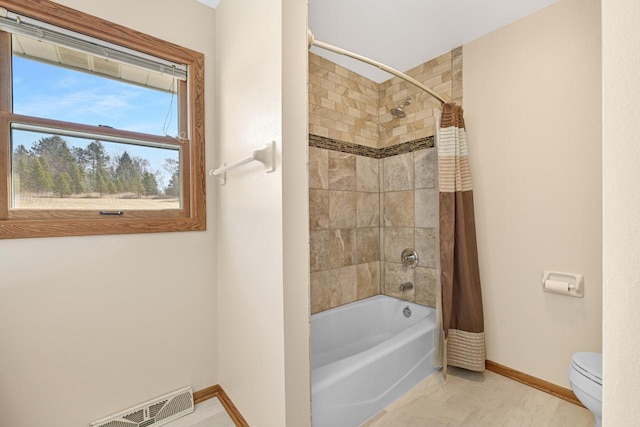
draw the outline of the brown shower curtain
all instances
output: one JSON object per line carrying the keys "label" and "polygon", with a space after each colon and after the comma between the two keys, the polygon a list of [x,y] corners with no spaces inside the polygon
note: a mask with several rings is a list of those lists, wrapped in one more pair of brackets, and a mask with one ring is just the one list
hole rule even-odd
{"label": "brown shower curtain", "polygon": [[438,153],[440,232],[441,292],[442,316],[446,355],[442,365],[456,366],[475,371],[483,371],[485,367],[485,345],[482,300],[478,262],[472,186],[462,107],[448,103],[443,106],[438,139]]}

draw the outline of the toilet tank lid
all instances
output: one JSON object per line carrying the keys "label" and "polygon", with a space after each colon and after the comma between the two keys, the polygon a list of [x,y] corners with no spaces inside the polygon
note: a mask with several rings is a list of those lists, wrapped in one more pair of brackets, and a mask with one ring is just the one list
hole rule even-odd
{"label": "toilet tank lid", "polygon": [[585,371],[589,374],[597,378],[597,379],[602,380],[602,353],[588,352],[578,352],[573,355],[573,363]]}

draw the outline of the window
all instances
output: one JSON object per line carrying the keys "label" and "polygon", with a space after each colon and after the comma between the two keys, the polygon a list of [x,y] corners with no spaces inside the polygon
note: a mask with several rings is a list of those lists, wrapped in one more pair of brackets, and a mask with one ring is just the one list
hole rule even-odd
{"label": "window", "polygon": [[48,1],[33,2],[25,0],[0,1],[0,32],[0,172],[7,178],[0,180],[0,238],[14,238],[200,230],[205,230],[203,55]]}

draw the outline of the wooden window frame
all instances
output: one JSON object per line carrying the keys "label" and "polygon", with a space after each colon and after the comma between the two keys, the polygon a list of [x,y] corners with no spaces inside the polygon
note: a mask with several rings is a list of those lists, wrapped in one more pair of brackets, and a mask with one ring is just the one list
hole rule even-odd
{"label": "wooden window frame", "polygon": [[0,239],[97,235],[206,230],[204,143],[204,55],[200,53],[58,4],[47,0],[0,0],[0,6],[17,14],[174,62],[187,65],[189,71],[188,82],[181,82],[178,90],[183,96],[178,96],[189,115],[179,115],[179,128],[187,130],[188,137],[181,140],[182,208],[173,210],[123,210],[124,214],[120,216],[105,216],[96,211],[82,210],[10,210],[11,161],[10,122],[17,122],[57,128],[92,132],[104,135],[160,142],[167,138],[114,129],[96,127],[12,114],[11,90],[5,91],[11,83],[11,34],[0,32],[0,178]]}

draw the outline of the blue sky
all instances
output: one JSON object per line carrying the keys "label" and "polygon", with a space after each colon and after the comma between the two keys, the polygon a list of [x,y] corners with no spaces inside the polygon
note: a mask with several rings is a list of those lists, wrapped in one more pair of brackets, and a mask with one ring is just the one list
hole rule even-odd
{"label": "blue sky", "polygon": [[[14,113],[91,125],[105,125],[120,129],[151,134],[177,136],[177,98],[169,93],[125,83],[120,81],[14,56],[13,61],[13,91]],[[177,158],[177,151],[151,148],[126,144],[104,143],[110,156],[119,156],[126,150],[130,155],[146,158],[149,162],[153,171],[162,170],[162,165],[167,157]],[[14,147],[21,143],[27,148],[43,136],[28,132],[20,132],[20,138],[14,141]],[[84,147],[92,141],[65,137],[70,146]],[[166,125],[167,115],[170,110],[170,122]]]}

